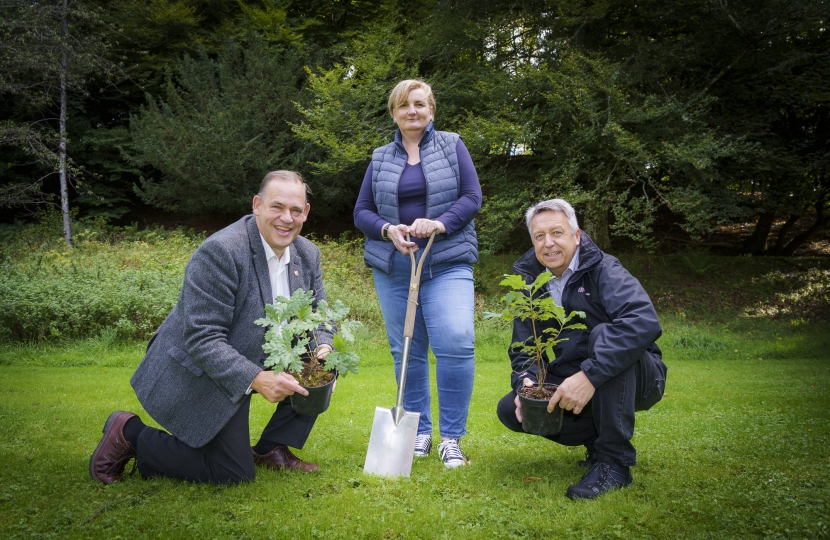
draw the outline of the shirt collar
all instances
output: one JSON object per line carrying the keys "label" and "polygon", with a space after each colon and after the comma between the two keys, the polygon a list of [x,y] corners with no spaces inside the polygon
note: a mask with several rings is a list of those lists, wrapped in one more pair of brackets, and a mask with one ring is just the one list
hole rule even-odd
{"label": "shirt collar", "polygon": [[577,246],[572,259],[570,263],[568,268],[571,272],[575,272],[577,268],[578,270],[579,264],[580,246]]}
{"label": "shirt collar", "polygon": [[577,246],[571,261],[570,262],[568,267],[563,273],[560,279],[564,279],[574,273],[579,266],[579,260],[580,246]]}
{"label": "shirt collar", "polygon": [[[266,257],[266,262],[272,258],[277,256],[271,247],[265,240],[260,232],[260,237],[265,251]],[[290,246],[287,246],[283,253],[283,257],[276,259],[279,265],[287,265],[290,261]]]}

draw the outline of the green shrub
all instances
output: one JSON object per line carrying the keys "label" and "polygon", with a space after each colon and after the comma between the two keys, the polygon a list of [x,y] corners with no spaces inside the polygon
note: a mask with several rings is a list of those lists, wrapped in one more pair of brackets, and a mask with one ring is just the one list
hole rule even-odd
{"label": "green shrub", "polygon": [[[68,248],[63,241],[60,217],[56,212],[46,212],[34,224],[10,227],[0,243],[0,340],[40,341],[67,338],[148,339],[177,302],[187,261],[205,237],[185,230],[166,231],[160,228],[140,230],[135,226],[111,227],[100,221],[78,221],[74,226],[75,248]],[[327,295],[330,301],[339,300],[352,307],[351,316],[376,330],[383,330],[383,321],[370,270],[363,264],[361,240],[334,240],[327,238],[317,242],[323,252],[323,266]]]}
{"label": "green shrub", "polygon": [[[75,248],[67,248],[63,240],[60,213],[46,211],[35,223],[0,226],[0,341],[54,341],[64,338],[140,339],[145,341],[161,323],[177,301],[187,260],[205,237],[184,230],[166,231],[160,228],[112,227],[99,220],[76,220],[73,224]],[[740,321],[769,319],[797,324],[830,320],[830,271],[825,258],[723,258],[707,255],[705,266],[716,263],[718,271],[706,271],[690,280],[687,262],[680,256],[642,258],[640,279],[654,301],[662,321],[671,315],[687,324],[705,320],[729,325]],[[362,241],[345,234],[338,239],[315,240],[323,254],[322,264],[328,300],[340,300],[352,307],[351,316],[367,325],[357,335],[361,346],[370,347],[368,336],[385,336],[385,328],[370,269],[364,265]],[[498,309],[500,293],[497,284],[502,275],[509,273],[517,254],[483,255],[474,269],[476,288],[477,356],[486,361],[503,358],[510,338],[510,324],[503,321],[482,321],[481,313]],[[694,332],[665,332],[676,339],[675,350],[685,355],[712,355],[735,346]],[[371,357],[368,349],[360,351],[361,356]],[[625,256],[626,265],[633,256]]]}
{"label": "green shrub", "polygon": [[340,300],[351,308],[350,317],[360,321],[369,328],[376,330],[385,328],[382,314],[373,283],[372,272],[363,262],[363,239],[351,239],[345,236],[337,240],[326,237],[321,241],[315,240],[322,253],[322,264],[326,294],[329,301]]}
{"label": "green shrub", "polygon": [[167,232],[161,229],[139,230],[135,227],[118,228],[105,226],[102,222],[79,222],[75,228],[75,248],[68,248],[62,241],[56,214],[45,214],[37,223],[24,226],[0,243],[0,304],[4,308],[0,314],[0,326],[4,339],[31,340],[89,337],[111,334],[119,338],[147,339],[176,304],[186,263],[203,237],[181,230]]}

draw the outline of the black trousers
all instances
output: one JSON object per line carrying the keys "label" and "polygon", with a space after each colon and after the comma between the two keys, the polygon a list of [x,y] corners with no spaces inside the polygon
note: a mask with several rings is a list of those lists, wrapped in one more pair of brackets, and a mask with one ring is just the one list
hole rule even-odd
{"label": "black trousers", "polygon": [[[182,479],[193,482],[224,484],[255,480],[255,469],[250,441],[249,419],[250,396],[246,396],[238,410],[216,436],[203,447],[193,448],[164,431],[149,427],[145,428],[138,437],[136,451],[137,468],[143,478],[162,476]],[[263,431],[259,444],[267,445],[272,448],[279,444],[299,448],[303,448],[317,417],[300,415],[291,407],[289,399],[280,403]]]}
{"label": "black trousers", "polygon": [[[546,436],[549,440],[568,446],[585,446],[599,462],[630,466],[636,465],[636,451],[631,443],[635,421],[635,410],[647,409],[663,396],[666,374],[665,366],[659,358],[647,352],[629,368],[596,389],[592,398],[580,414],[576,415],[571,411],[564,411],[561,432],[555,435]],[[516,417],[515,392],[511,392],[498,401],[497,414],[500,420],[507,428],[520,433],[525,433]],[[589,345],[592,349],[596,338],[606,325],[600,324],[592,330]],[[562,378],[548,376],[546,383],[561,384]]]}

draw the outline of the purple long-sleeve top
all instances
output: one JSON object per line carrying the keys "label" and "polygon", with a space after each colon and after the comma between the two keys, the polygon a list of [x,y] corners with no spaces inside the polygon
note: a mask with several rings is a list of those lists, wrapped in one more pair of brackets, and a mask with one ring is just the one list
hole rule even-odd
{"label": "purple long-sleeve top", "polygon": [[[434,219],[445,226],[447,235],[452,234],[470,223],[481,206],[482,196],[479,180],[469,152],[459,137],[456,148],[460,178],[460,187],[458,200],[445,212]],[[426,204],[427,186],[421,163],[413,165],[407,164],[398,182],[398,207],[401,224],[411,225],[417,218],[426,218]],[[371,239],[382,240],[381,230],[388,221],[378,214],[372,191],[372,175],[373,167],[370,162],[363,180],[353,214],[355,226]],[[428,240],[412,238],[422,249]]]}

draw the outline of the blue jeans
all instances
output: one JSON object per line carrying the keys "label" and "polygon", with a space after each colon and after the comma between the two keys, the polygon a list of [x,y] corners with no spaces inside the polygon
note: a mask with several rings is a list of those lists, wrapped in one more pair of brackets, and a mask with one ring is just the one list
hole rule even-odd
{"label": "blue jeans", "polygon": [[[474,378],[474,290],[472,266],[467,264],[438,264],[430,266],[428,259],[424,264],[409,359],[403,405],[406,412],[420,412],[419,434],[432,434],[428,350],[430,345],[437,360],[436,369],[441,436],[447,438],[459,438],[466,434],[466,425]],[[409,290],[411,262],[409,256],[405,256],[396,251],[393,255],[392,271],[389,275],[373,268],[374,281],[384,318],[391,351],[394,360],[396,380],[400,381],[400,368],[403,343],[403,333]],[[422,252],[415,253],[417,261]]]}

